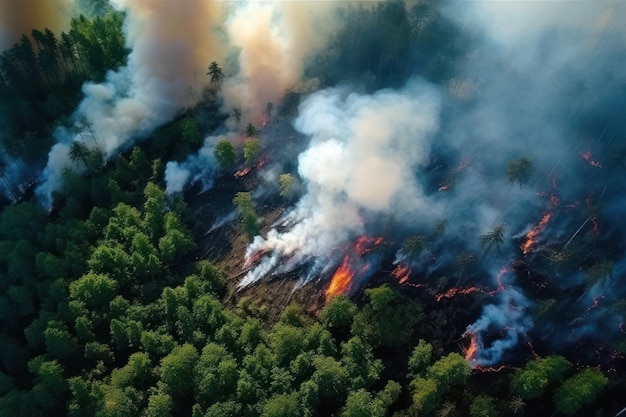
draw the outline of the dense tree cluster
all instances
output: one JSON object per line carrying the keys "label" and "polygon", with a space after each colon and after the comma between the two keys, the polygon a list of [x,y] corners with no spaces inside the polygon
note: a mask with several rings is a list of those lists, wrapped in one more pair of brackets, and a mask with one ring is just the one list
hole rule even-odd
{"label": "dense tree cluster", "polygon": [[0,110],[3,115],[4,130],[0,139],[3,151],[12,157],[38,157],[46,153],[50,146],[50,124],[68,116],[74,109],[80,98],[81,86],[85,80],[101,81],[106,72],[125,63],[127,54],[122,33],[124,14],[108,9],[108,13],[90,19],[82,15],[71,20],[70,31],[57,34],[48,29],[43,30],[33,29],[29,37],[25,34],[17,44],[0,54]]}

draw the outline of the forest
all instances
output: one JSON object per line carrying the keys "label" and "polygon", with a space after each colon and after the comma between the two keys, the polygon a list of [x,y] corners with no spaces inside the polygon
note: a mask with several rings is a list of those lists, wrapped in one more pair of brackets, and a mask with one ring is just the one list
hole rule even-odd
{"label": "forest", "polygon": [[[0,9],[0,103],[0,416],[385,417],[626,416],[626,328],[625,165],[626,32],[621,26],[626,10],[622,2],[458,2],[443,0],[244,2],[195,0],[5,0]],[[63,13],[40,18],[33,10],[52,6]]]}

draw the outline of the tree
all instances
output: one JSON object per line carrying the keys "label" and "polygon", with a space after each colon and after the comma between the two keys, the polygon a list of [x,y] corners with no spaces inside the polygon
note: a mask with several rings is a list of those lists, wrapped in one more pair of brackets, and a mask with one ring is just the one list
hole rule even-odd
{"label": "tree", "polygon": [[270,398],[263,407],[261,417],[291,417],[300,415],[296,393],[292,393],[290,394],[284,394],[276,395]]}
{"label": "tree", "polygon": [[320,313],[320,319],[323,324],[330,329],[348,328],[352,325],[353,318],[357,311],[357,307],[344,295],[339,295],[332,298],[329,301]]}
{"label": "tree", "polygon": [[414,256],[417,255],[423,251],[425,247],[425,241],[423,237],[419,235],[414,235],[407,238],[404,242],[403,246],[403,250],[409,255],[409,259],[406,264],[410,265],[411,264]]}
{"label": "tree", "polygon": [[422,339],[420,339],[417,346],[414,349],[409,359],[408,365],[412,375],[417,375],[425,371],[427,367],[431,364],[432,358],[432,345],[426,342]]}
{"label": "tree", "polygon": [[251,193],[247,192],[238,192],[233,199],[233,202],[239,211],[242,228],[251,240],[258,232],[258,216],[254,209]]}
{"label": "tree", "polygon": [[174,405],[171,396],[167,394],[162,393],[151,394],[148,400],[148,405],[144,413],[144,417],[171,417],[173,411]]}
{"label": "tree", "polygon": [[554,401],[557,411],[561,412],[567,415],[573,415],[584,405],[593,403],[596,397],[604,388],[608,382],[608,378],[603,375],[602,372],[594,369],[586,368],[564,381],[560,387],[556,389],[554,396]]}
{"label": "tree", "polygon": [[247,164],[251,164],[257,157],[261,152],[261,143],[259,137],[248,137],[244,143],[244,159]]}
{"label": "tree", "polygon": [[220,69],[219,65],[214,61],[210,63],[208,68],[208,72],[205,74],[210,76],[210,81],[211,85],[215,88],[220,88],[224,75],[221,68]]}
{"label": "tree", "polygon": [[279,176],[279,185],[280,195],[285,198],[289,200],[294,194],[296,190],[296,181],[293,175],[289,174],[290,173],[286,173]]}
{"label": "tree", "polygon": [[585,278],[587,282],[587,287],[590,288],[596,285],[603,286],[608,282],[610,282],[613,274],[613,270],[614,264],[609,261],[602,261],[604,262],[599,262],[593,265],[586,271]]}
{"label": "tree", "polygon": [[108,308],[109,304],[117,294],[117,282],[105,275],[89,273],[84,275],[79,279],[70,284],[70,300],[75,300],[84,304],[89,310],[98,311],[104,308]]}
{"label": "tree", "polygon": [[480,237],[481,243],[484,249],[483,255],[478,262],[479,266],[480,265],[485,256],[489,253],[493,246],[495,246],[497,251],[500,252],[500,246],[504,241],[504,235],[506,228],[505,224],[500,224],[496,226],[495,225],[494,229]]}
{"label": "tree", "polygon": [[236,124],[236,128],[238,128],[242,117],[242,109],[239,107],[234,107],[233,110],[233,116],[235,120]]}
{"label": "tree", "polygon": [[198,360],[198,353],[194,346],[187,344],[174,348],[171,353],[161,360],[160,377],[165,386],[166,391],[174,398],[180,398],[182,397],[189,398],[193,389],[194,381],[192,377]]}
{"label": "tree", "polygon": [[517,159],[510,161],[507,165],[506,171],[506,175],[508,179],[512,186],[516,184],[521,188],[523,186],[528,184],[533,167],[532,160],[528,157],[524,156]]}
{"label": "tree", "polygon": [[448,390],[451,386],[463,384],[467,378],[470,372],[470,367],[468,361],[463,357],[457,353],[450,353],[450,354],[438,360],[428,368],[426,373],[427,377],[436,381],[438,386],[442,393]]}
{"label": "tree", "polygon": [[437,382],[434,379],[428,378],[429,379],[418,377],[411,382],[412,398],[412,407],[417,411],[420,416],[422,412],[425,415],[431,412],[440,400],[439,389]]}
{"label": "tree", "polygon": [[72,162],[77,162],[79,159],[91,174],[92,172],[93,174],[89,159],[89,150],[85,144],[79,141],[74,140],[70,146],[69,157]]}
{"label": "tree", "polygon": [[215,148],[214,155],[218,163],[222,169],[227,170],[231,168],[235,165],[236,161],[236,156],[235,149],[231,142],[225,138],[217,143]]}
{"label": "tree", "polygon": [[484,395],[480,395],[475,397],[470,406],[470,417],[496,417],[497,413],[493,398]]}
{"label": "tree", "polygon": [[253,125],[250,123],[248,123],[246,127],[246,131],[245,132],[247,137],[250,138],[258,138],[260,133],[258,129]]}
{"label": "tree", "polygon": [[543,393],[548,385],[556,382],[560,382],[570,363],[563,356],[548,356],[550,357],[531,360],[527,362],[523,368],[515,372],[512,377],[512,390],[523,399],[527,400],[540,397]]}

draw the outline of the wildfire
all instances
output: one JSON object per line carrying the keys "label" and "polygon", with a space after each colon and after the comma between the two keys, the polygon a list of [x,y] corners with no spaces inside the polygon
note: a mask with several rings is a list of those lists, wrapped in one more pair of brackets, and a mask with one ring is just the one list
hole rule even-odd
{"label": "wildfire", "polygon": [[250,167],[245,167],[235,172],[234,176],[237,178],[241,178],[245,176],[251,172],[252,167],[248,166]]}
{"label": "wildfire", "polygon": [[581,152],[581,157],[586,161],[592,166],[599,168],[602,168],[602,164],[592,158],[591,151],[588,150],[582,153]]}
{"label": "wildfire", "polygon": [[380,245],[383,241],[383,237],[374,237],[363,235],[356,240],[355,245],[355,250],[358,255],[362,257],[371,251],[376,247]]}
{"label": "wildfire", "polygon": [[457,295],[468,295],[477,292],[483,291],[477,287],[473,287],[459,288],[453,287],[444,293],[436,294],[436,301],[438,302],[445,298],[451,298]]}
{"label": "wildfire", "polygon": [[542,218],[540,222],[531,229],[525,236],[525,240],[520,247],[524,255],[526,255],[530,252],[532,248],[537,242],[538,237],[545,228],[549,222],[552,217],[553,213],[546,213]]}
{"label": "wildfire", "polygon": [[327,300],[335,296],[346,293],[350,289],[352,281],[354,274],[350,267],[350,258],[346,255],[345,255],[342,263],[338,269],[337,269],[332,278],[330,284],[325,293]]}
{"label": "wildfire", "polygon": [[472,368],[473,367],[476,360],[476,356],[478,352],[479,348],[479,345],[477,337],[474,333],[469,333],[470,340],[470,344],[464,353],[465,359],[472,364]]}
{"label": "wildfire", "polygon": [[399,284],[403,284],[407,282],[408,282],[410,274],[410,270],[408,266],[404,264],[398,264],[394,269],[391,274],[397,279]]}

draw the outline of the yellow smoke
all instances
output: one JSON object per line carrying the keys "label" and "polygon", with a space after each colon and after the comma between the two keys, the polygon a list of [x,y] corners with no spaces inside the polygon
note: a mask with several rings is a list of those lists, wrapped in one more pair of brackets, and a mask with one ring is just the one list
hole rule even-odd
{"label": "yellow smoke", "polygon": [[71,18],[70,13],[73,4],[73,0],[0,0],[0,50],[7,49],[20,39],[23,34],[30,35],[31,31],[35,29],[42,31],[47,27],[56,33],[66,29]]}

